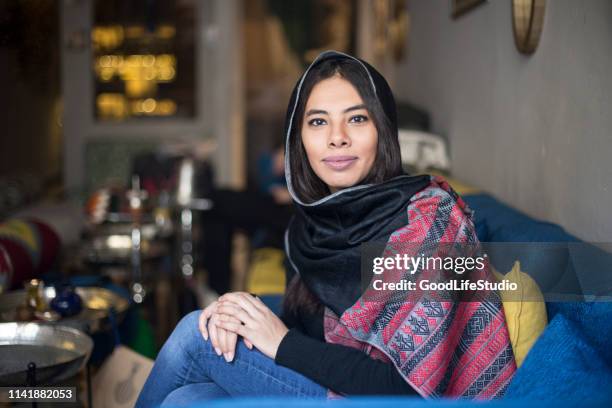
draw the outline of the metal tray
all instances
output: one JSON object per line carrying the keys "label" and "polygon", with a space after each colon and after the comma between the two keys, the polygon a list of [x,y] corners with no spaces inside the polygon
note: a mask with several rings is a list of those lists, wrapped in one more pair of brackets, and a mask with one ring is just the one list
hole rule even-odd
{"label": "metal tray", "polygon": [[93,342],[90,337],[81,331],[68,327],[37,323],[0,323],[0,382],[0,386],[22,386],[27,385],[28,364],[33,361],[36,365],[35,373],[36,385],[53,384],[73,376],[85,365],[89,358],[93,347]]}
{"label": "metal tray", "polygon": [[[124,265],[130,263],[132,254],[131,239],[129,235],[111,235],[107,236],[99,236],[93,237],[82,244],[79,250],[80,258],[85,262],[92,264],[119,264]],[[154,240],[143,240],[141,244],[141,259],[145,261],[157,259],[168,253],[168,245],[162,241]]]}
{"label": "metal tray", "polygon": [[[114,311],[117,325],[122,321],[129,306],[129,301],[109,290],[97,287],[76,287],[75,291],[81,297],[83,304],[83,309],[78,315],[60,319],[56,324],[74,327],[85,330],[91,333],[108,330],[112,327],[110,317],[111,307]],[[26,296],[26,290],[19,290],[0,295],[0,321],[8,322],[12,322],[16,320],[16,309],[25,302]],[[53,287],[46,287],[43,291],[43,296],[48,305],[55,296],[55,291]]]}

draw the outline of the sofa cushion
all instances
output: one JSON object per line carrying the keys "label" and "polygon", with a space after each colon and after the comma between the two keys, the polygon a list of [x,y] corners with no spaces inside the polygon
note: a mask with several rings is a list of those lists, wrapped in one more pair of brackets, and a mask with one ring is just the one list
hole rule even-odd
{"label": "sofa cushion", "polygon": [[500,295],[502,299],[504,312],[517,367],[521,365],[533,345],[544,330],[548,322],[545,303],[541,292],[536,282],[527,274],[521,271],[520,261],[516,261],[511,271],[505,274],[494,271],[494,275],[498,281],[507,280],[518,285],[518,291],[501,291]]}
{"label": "sofa cushion", "polygon": [[534,346],[521,367],[516,373],[506,393],[505,398],[527,398],[537,400],[553,397],[561,399],[575,400],[612,399],[612,369],[610,363],[612,349],[609,345],[609,335],[612,331],[612,321],[609,317],[611,303],[566,303],[552,321]]}

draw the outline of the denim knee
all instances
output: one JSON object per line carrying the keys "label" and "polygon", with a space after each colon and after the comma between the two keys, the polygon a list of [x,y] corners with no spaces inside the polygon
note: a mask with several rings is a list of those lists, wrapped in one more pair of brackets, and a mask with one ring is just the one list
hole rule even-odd
{"label": "denim knee", "polygon": [[194,329],[199,331],[199,318],[203,310],[195,310],[182,317],[182,318],[178,323],[175,329],[181,331],[190,330]]}
{"label": "denim knee", "polygon": [[183,349],[189,350],[195,347],[200,347],[209,341],[205,341],[199,329],[199,317],[202,311],[200,310],[196,310],[185,315],[176,326],[167,341],[174,350],[175,346],[179,346]]}

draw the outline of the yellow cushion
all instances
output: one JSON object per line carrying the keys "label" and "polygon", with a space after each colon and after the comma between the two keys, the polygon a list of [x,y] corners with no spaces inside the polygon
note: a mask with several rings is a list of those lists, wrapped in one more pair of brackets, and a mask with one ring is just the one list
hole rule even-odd
{"label": "yellow cushion", "polygon": [[285,254],[282,250],[274,248],[263,248],[254,250],[247,278],[247,291],[254,294],[261,295],[283,294],[285,290],[285,272],[283,263]]}
{"label": "yellow cushion", "polygon": [[494,270],[495,277],[499,280],[505,279],[518,285],[517,291],[501,291],[500,293],[516,363],[518,367],[522,364],[529,351],[548,323],[545,303],[541,292],[536,282],[527,274],[521,271],[518,259],[510,272],[504,275]]}
{"label": "yellow cushion", "polygon": [[481,192],[481,190],[475,187],[448,176],[440,171],[432,170],[428,172],[433,175],[438,175],[444,177],[451,187],[461,196],[465,195],[476,194]]}

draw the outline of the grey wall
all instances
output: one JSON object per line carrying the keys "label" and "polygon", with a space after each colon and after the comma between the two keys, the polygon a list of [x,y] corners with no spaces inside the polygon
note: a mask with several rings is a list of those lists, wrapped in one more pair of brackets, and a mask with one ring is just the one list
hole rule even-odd
{"label": "grey wall", "polygon": [[536,217],[559,223],[569,231],[586,240],[612,243],[612,0],[548,0],[541,43],[533,56],[523,56],[517,52],[513,41],[511,1],[492,0],[456,20],[450,18],[450,1],[411,0],[409,4],[412,24],[408,46],[408,56],[396,70],[395,89],[398,99],[411,101],[428,109],[432,115],[434,131],[449,138],[454,172],[456,177],[487,190],[507,203]]}

